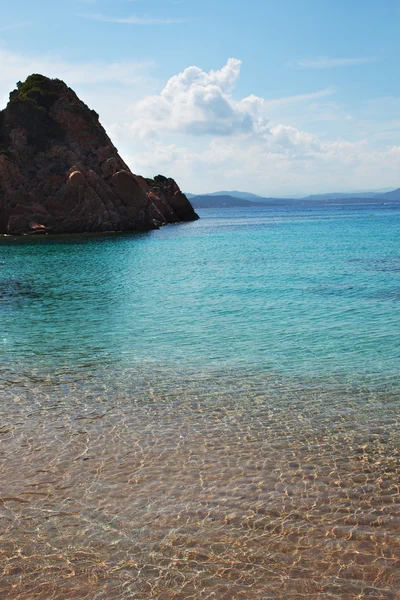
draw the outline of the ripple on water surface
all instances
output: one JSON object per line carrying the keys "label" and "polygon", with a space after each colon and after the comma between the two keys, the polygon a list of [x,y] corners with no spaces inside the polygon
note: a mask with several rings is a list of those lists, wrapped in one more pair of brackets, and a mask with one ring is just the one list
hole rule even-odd
{"label": "ripple on water surface", "polygon": [[0,543],[2,568],[0,591],[9,599],[36,598],[252,598],[398,598],[400,545],[398,393],[388,387],[372,392],[333,382],[324,387],[316,381],[282,381],[278,376],[211,370],[201,373],[179,373],[155,367],[152,373],[147,370],[97,373],[89,383],[77,373],[42,378],[37,374],[34,386],[12,385],[6,400],[6,411],[0,434],[3,444],[1,518],[3,534]]}

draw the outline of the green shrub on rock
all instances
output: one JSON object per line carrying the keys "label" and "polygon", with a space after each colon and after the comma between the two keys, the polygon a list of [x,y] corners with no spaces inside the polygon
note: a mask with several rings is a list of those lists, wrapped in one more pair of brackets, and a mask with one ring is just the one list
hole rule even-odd
{"label": "green shrub on rock", "polygon": [[28,143],[39,150],[46,148],[48,138],[58,139],[61,141],[64,137],[64,133],[56,121],[50,117],[49,112],[51,108],[60,96],[55,90],[55,84],[59,83],[58,79],[53,80],[38,74],[32,74],[23,83],[18,82],[17,89],[11,92],[9,102],[1,117],[0,112],[0,131],[2,122],[9,124],[9,129],[14,122],[26,129],[28,136]]}

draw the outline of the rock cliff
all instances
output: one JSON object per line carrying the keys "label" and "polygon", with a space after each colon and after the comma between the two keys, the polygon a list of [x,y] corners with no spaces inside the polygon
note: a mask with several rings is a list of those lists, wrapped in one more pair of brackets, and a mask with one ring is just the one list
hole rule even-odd
{"label": "rock cliff", "polygon": [[150,180],[133,174],[124,162],[100,123],[96,112],[89,109],[63,81],[32,74],[12,92],[7,106],[0,114],[0,234],[61,233],[149,230],[168,223],[198,219],[191,205],[174,180],[159,175]]}

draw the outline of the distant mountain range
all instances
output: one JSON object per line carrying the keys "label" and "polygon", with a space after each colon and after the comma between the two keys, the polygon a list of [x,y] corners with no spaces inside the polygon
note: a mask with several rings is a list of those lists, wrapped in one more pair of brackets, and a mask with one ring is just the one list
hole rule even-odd
{"label": "distant mountain range", "polygon": [[[235,191],[221,191],[204,194],[201,196],[228,196],[236,198],[252,200],[250,199],[262,199],[262,197],[256,194],[248,192],[242,192],[233,190]],[[186,193],[187,198],[190,199],[199,195],[194,194]]]}
{"label": "distant mountain range", "polygon": [[204,195],[192,196],[190,199],[192,206],[196,208],[206,208],[229,207],[239,207],[262,206],[287,205],[296,205],[302,202],[297,199],[285,198],[264,198],[258,197],[257,200],[250,200],[225,194],[226,195]]}
{"label": "distant mountain range", "polygon": [[252,193],[235,191],[223,191],[200,195],[186,194],[195,208],[233,207],[268,206],[312,205],[317,204],[321,205],[330,204],[373,204],[389,202],[400,202],[400,187],[398,189],[382,193],[372,192],[333,193],[314,195],[301,198],[286,198],[262,197]]}
{"label": "distant mountain range", "polygon": [[396,201],[396,202],[400,200],[400,188],[398,189],[383,193],[376,197],[378,197],[383,200],[390,201]]}

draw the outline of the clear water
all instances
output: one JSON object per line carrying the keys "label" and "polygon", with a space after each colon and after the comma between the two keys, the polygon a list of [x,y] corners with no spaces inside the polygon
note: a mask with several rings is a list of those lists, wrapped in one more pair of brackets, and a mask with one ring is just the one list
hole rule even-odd
{"label": "clear water", "polygon": [[199,221],[144,234],[1,239],[0,244],[0,299],[2,363],[0,528],[6,532],[0,539],[1,591],[8,598],[397,598],[400,585],[399,410],[400,375],[400,210],[392,206],[202,210]]}
{"label": "clear water", "polygon": [[255,368],[290,375],[330,376],[347,377],[355,380],[374,376],[378,380],[396,378],[399,366],[400,236],[400,211],[368,207],[364,209],[268,209],[204,211],[199,222],[168,227],[148,234],[29,239],[3,239],[1,246],[1,280],[2,349],[10,367],[18,362],[48,371],[61,365],[74,368],[86,363],[130,366],[144,361],[169,366],[208,368],[215,367]]}

